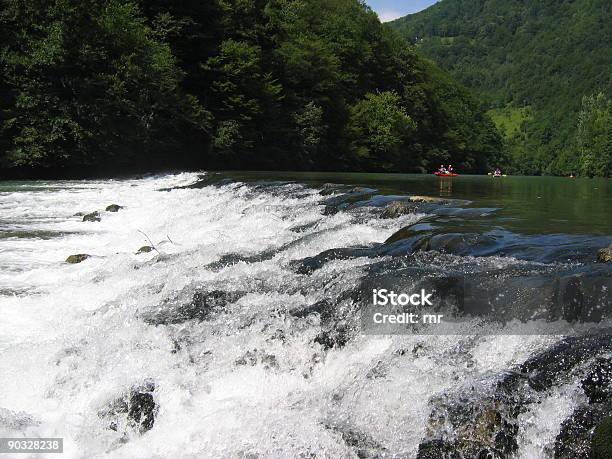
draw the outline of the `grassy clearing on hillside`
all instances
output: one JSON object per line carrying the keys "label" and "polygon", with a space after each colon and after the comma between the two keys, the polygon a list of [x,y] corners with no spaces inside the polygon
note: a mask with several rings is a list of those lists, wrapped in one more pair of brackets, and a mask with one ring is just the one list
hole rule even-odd
{"label": "grassy clearing on hillside", "polygon": [[509,105],[503,108],[492,109],[487,112],[496,126],[504,136],[506,138],[512,137],[519,132],[523,123],[533,119],[533,112],[531,106],[521,107],[513,107]]}

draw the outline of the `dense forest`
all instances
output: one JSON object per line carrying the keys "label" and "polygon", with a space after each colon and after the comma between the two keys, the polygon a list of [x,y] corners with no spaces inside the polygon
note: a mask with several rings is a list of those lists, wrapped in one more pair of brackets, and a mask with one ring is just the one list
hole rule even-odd
{"label": "dense forest", "polygon": [[300,169],[307,170],[426,171],[448,162],[463,171],[482,172],[502,161],[501,137],[479,102],[432,63],[417,56],[398,34],[380,23],[375,13],[359,0],[140,0],[0,0],[0,174],[5,176],[110,173],[180,168]]}
{"label": "dense forest", "polygon": [[453,75],[458,81],[472,90],[485,102],[490,114],[503,134],[512,172],[527,174],[568,174],[572,172],[589,176],[612,176],[612,35],[612,3],[608,0],[443,0],[426,10],[394,21],[391,26],[418,47],[418,52],[430,58]]}

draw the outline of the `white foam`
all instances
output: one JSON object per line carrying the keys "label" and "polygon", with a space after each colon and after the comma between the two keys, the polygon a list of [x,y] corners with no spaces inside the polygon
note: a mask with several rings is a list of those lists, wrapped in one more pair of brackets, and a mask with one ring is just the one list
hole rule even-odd
{"label": "white foam", "polygon": [[[522,360],[546,340],[499,337],[475,341],[473,368],[436,358],[459,345],[463,337],[359,337],[342,349],[324,353],[313,341],[319,324],[306,321],[289,322],[283,314],[272,313],[320,300],[337,286],[356,285],[369,259],[335,260],[308,278],[289,270],[288,263],[332,248],[366,246],[383,241],[400,228],[419,219],[416,215],[394,220],[369,219],[360,211],[323,216],[319,194],[289,184],[285,193],[270,193],[235,184],[216,187],[158,190],[195,183],[198,174],[180,174],[134,180],[37,183],[32,190],[0,194],[3,225],[15,230],[49,232],[45,239],[31,237],[0,239],[0,290],[14,291],[16,295],[0,294],[0,408],[26,413],[36,422],[26,427],[7,427],[7,433],[64,437],[68,457],[108,456],[113,457],[234,457],[251,453],[266,457],[293,457],[310,452],[318,457],[340,457],[352,454],[339,432],[345,424],[383,447],[413,455],[424,432],[431,396],[455,388],[462,380],[495,371]],[[251,292],[226,311],[206,322],[153,326],[142,321],[142,313],[192,285],[214,286]],[[114,399],[147,379],[155,380],[155,396],[159,409],[153,429],[142,436],[132,433],[127,442],[119,442],[122,434],[108,429],[109,421],[97,414]],[[255,255],[270,249],[272,258],[258,263],[242,262],[215,270],[204,268],[225,254]],[[274,356],[273,366],[260,361],[254,366],[237,364],[247,351]],[[393,350],[412,347],[423,344],[424,354],[397,358]],[[155,263],[158,252],[135,256],[137,248],[150,242],[167,258]],[[63,263],[67,255],[85,252],[95,256],[75,266]],[[77,212],[101,211],[102,222],[90,223],[73,216]],[[115,203],[126,207],[116,213],[104,212],[105,206]],[[326,292],[314,287],[323,280]],[[279,329],[285,338],[272,338]]]}

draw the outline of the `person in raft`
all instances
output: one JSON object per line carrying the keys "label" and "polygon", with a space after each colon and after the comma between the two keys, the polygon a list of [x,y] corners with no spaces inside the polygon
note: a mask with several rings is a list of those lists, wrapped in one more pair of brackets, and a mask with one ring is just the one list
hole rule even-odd
{"label": "person in raft", "polygon": [[447,172],[447,171],[444,165],[441,165],[438,171],[438,172],[442,174],[446,174]]}
{"label": "person in raft", "polygon": [[493,175],[496,177],[498,177],[502,176],[501,170],[498,168],[496,168]]}
{"label": "person in raft", "polygon": [[448,174],[452,174],[454,171],[452,165],[448,165],[447,172]]}

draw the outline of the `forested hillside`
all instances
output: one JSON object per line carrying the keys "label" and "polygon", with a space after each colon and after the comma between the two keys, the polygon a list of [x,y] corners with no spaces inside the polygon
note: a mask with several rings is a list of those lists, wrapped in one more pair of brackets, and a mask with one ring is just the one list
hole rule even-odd
{"label": "forested hillside", "polygon": [[[511,153],[513,171],[530,174],[539,173],[568,174],[572,171],[586,175],[610,175],[612,171],[612,65],[612,3],[608,0],[443,0],[426,10],[400,19],[392,23],[392,27],[417,46],[419,52],[433,60],[479,96],[486,102],[496,123],[504,135],[507,147]],[[592,127],[583,129],[587,118]]]}
{"label": "forested hillside", "polygon": [[426,171],[448,161],[465,171],[482,171],[499,162],[500,138],[492,123],[472,97],[434,65],[418,57],[399,36],[380,23],[375,13],[358,0],[219,0],[174,2],[169,0],[0,0],[0,99],[0,161],[5,175],[11,173],[110,172],[185,167],[334,170]]}

